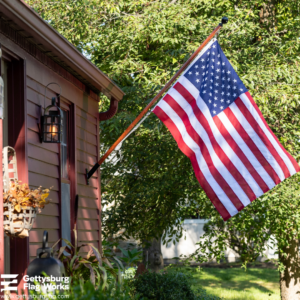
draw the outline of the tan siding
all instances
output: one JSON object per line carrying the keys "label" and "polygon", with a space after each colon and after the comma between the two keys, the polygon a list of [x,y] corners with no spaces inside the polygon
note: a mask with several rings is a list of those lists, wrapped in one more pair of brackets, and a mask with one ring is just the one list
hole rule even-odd
{"label": "tan siding", "polygon": [[59,178],[59,171],[58,166],[53,165],[46,162],[45,162],[28,157],[28,167],[29,171],[35,173],[40,174],[51,177],[56,178],[56,179]]}
{"label": "tan siding", "polygon": [[33,117],[28,115],[27,118],[27,124],[28,128],[37,133],[39,132],[37,121],[37,119]]}
{"label": "tan siding", "polygon": [[[97,172],[90,180],[90,185],[86,185],[85,169],[91,170],[91,168],[98,160],[97,130],[98,122],[96,117],[77,107],[76,111],[77,115],[76,120],[76,133],[77,141],[76,139],[77,155],[77,192],[79,196],[78,224],[79,234],[79,242],[84,243],[93,241],[95,246],[98,248],[99,238],[99,194]],[[87,252],[89,248],[85,248],[80,251],[83,252]],[[95,107],[95,111],[97,111],[97,107]]]}
{"label": "tan siding", "polygon": [[93,229],[98,228],[99,225],[97,220],[85,220],[79,219],[77,223],[79,231],[80,230],[95,230]]}
{"label": "tan siding", "polygon": [[77,160],[80,162],[86,163],[88,167],[89,166],[93,166],[98,160],[98,157],[95,155],[90,155],[89,153],[85,153],[85,152],[78,149],[78,146],[77,148]]}
{"label": "tan siding", "polygon": [[47,149],[45,149],[38,147],[35,145],[28,144],[28,154],[29,158],[31,158],[39,160],[52,165],[59,166],[59,157],[58,153],[56,153],[52,152]]}
{"label": "tan siding", "polygon": [[85,242],[98,241],[99,237],[99,231],[83,231],[79,230],[78,233],[78,237],[80,241]]}
{"label": "tan siding", "polygon": [[[49,241],[51,246],[60,236],[61,232],[60,225],[60,209],[59,200],[60,186],[59,177],[60,173],[59,164],[59,144],[52,144],[40,143],[39,138],[39,130],[37,122],[40,115],[40,104],[43,108],[49,106],[51,102],[51,97],[55,96],[56,86],[50,86],[50,90],[47,90],[46,99],[44,105],[44,98],[45,84],[55,81],[60,83],[62,87],[62,100],[68,103],[74,103],[76,106],[76,124],[75,128],[76,148],[77,174],[77,193],[79,196],[79,205],[77,226],[79,242],[84,243],[92,242],[98,249],[99,241],[99,185],[97,173],[92,177],[89,187],[86,185],[85,176],[85,168],[90,169],[99,160],[99,145],[97,145],[98,119],[98,103],[80,91],[71,86],[61,78],[51,75],[51,71],[45,68],[44,71],[38,70],[36,76],[31,72],[29,77],[27,77],[27,95],[28,151],[29,183],[32,188],[36,188],[39,186],[46,188],[52,187],[49,197],[52,201],[37,217],[34,227],[30,236],[30,257],[31,261],[35,257],[37,248],[41,247],[42,235],[44,230],[49,231]],[[86,253],[89,248],[85,248],[81,250]]]}
{"label": "tan siding", "polygon": [[83,140],[77,138],[77,149],[78,149],[91,155],[97,156],[97,149],[96,145],[94,145],[90,144]]}
{"label": "tan siding", "polygon": [[[29,99],[27,102],[27,114],[32,117],[37,119],[39,115],[41,109],[40,108],[36,103],[32,102]],[[30,92],[33,93],[34,93],[34,91]]]}
{"label": "tan siding", "polygon": [[[31,242],[36,243],[41,241],[43,237],[43,234],[44,230],[42,229],[34,229],[30,231],[30,238]],[[59,238],[59,236],[57,230],[48,230],[48,241],[50,245],[54,244]]]}
{"label": "tan siding", "polygon": [[85,197],[85,196],[96,199],[98,198],[98,189],[88,186],[84,185],[78,185],[78,192],[79,196]]}
{"label": "tan siding", "polygon": [[[77,170],[78,174],[86,174],[86,173],[85,169],[87,168],[90,169],[88,168],[92,168],[93,165],[91,164],[86,163],[79,161],[78,160],[77,166]],[[94,173],[92,177],[93,178],[97,178],[97,173]]]}
{"label": "tan siding", "polygon": [[29,172],[29,181],[30,185],[32,183],[35,185],[41,186],[44,188],[49,188],[51,187],[53,191],[59,191],[60,189],[59,184],[59,180],[58,178],[54,178],[35,173]]}
{"label": "tan siding", "polygon": [[[86,175],[82,174],[78,174],[77,177],[78,184],[85,185],[86,185]],[[92,187],[98,188],[98,179],[94,177],[93,177],[89,179],[89,186]]]}
{"label": "tan siding", "polygon": [[52,216],[48,216],[41,214],[39,214],[33,226],[33,228],[38,229],[59,229],[59,223],[60,225],[59,219],[58,217]]}
{"label": "tan siding", "polygon": [[95,145],[97,144],[97,140],[96,135],[90,133],[79,127],[78,126],[76,133],[76,137],[89,143]]}
{"label": "tan siding", "polygon": [[88,121],[82,117],[77,115],[76,118],[76,120],[77,126],[87,131],[92,134],[96,135],[97,131],[97,125],[92,123]]}
{"label": "tan siding", "polygon": [[38,133],[33,131],[30,129],[28,129],[27,134],[28,143],[36,146],[47,150],[50,151],[58,153],[58,146],[57,144],[45,143],[40,143],[40,139]]}
{"label": "tan siding", "polygon": [[86,120],[95,125],[97,125],[97,121],[95,117],[95,116],[92,115],[88,113],[82,109],[78,109],[80,110],[77,110],[77,115],[82,118]]}
{"label": "tan siding", "polygon": [[98,209],[98,200],[93,199],[89,198],[85,198],[81,197],[79,199],[79,207],[86,208],[91,208]]}
{"label": "tan siding", "polygon": [[98,209],[85,209],[81,208],[79,211],[78,216],[78,218],[85,219],[98,219],[99,216]]}
{"label": "tan siding", "polygon": [[[36,250],[42,246],[41,243],[44,229],[48,231],[48,240],[50,246],[60,238],[60,216],[59,193],[60,189],[59,178],[59,145],[55,144],[50,144],[40,143],[39,138],[39,130],[37,122],[40,116],[40,105],[44,106],[44,86],[36,82],[29,78],[27,78],[27,120],[28,128],[27,132],[28,136],[28,160],[29,182],[30,186],[34,188],[41,186],[44,188],[52,188],[49,196],[50,204],[46,205],[44,209],[38,214],[32,230],[29,237],[30,260],[34,259],[36,255]],[[53,92],[47,90],[47,97],[45,101],[45,106],[51,105],[49,97],[55,96]]]}

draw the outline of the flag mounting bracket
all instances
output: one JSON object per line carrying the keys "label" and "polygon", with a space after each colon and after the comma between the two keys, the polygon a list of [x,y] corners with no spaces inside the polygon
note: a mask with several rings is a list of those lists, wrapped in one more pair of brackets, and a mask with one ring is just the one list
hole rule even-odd
{"label": "flag mounting bracket", "polygon": [[168,90],[173,83],[178,77],[190,64],[194,59],[201,51],[212,39],[219,31],[222,27],[222,26],[228,22],[228,17],[223,17],[220,23],[198,48],[191,56],[182,66],[177,72],[160,91],[143,110],[139,115],[129,126],[117,140],[109,149],[99,161],[94,165],[90,171],[86,170],[86,175],[87,185],[89,185],[89,180],[96,171],[104,161],[111,153],[117,146],[127,135],[150,109],[156,101],[160,99],[163,94]]}

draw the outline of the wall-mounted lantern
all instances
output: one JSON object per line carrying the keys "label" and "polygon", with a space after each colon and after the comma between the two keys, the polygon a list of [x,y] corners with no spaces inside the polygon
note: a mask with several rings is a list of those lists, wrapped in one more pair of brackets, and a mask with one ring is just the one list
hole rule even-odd
{"label": "wall-mounted lantern", "polygon": [[[52,101],[51,105],[45,108],[44,110],[44,114],[41,118],[40,123],[41,123],[40,130],[40,141],[46,143],[61,143],[62,139],[63,125],[63,113],[61,109],[56,105],[56,103],[60,95],[60,94],[56,96],[58,97],[53,97],[51,101]],[[47,87],[51,84],[55,84],[59,85],[56,83],[50,83],[45,87],[44,104],[45,104],[46,91]]]}

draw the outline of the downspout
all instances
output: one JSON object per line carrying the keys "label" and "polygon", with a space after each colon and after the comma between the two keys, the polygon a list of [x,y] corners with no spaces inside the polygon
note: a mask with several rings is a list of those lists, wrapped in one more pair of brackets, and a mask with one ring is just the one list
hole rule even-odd
{"label": "downspout", "polygon": [[100,112],[99,115],[99,121],[105,121],[112,118],[117,112],[118,110],[118,101],[114,98],[112,97],[110,101],[110,106],[108,110],[104,112]]}

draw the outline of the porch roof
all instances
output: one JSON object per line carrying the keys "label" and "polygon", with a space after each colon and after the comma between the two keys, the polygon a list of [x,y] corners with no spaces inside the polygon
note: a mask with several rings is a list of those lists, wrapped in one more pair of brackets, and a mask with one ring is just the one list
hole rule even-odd
{"label": "porch roof", "polygon": [[30,41],[32,43],[36,44],[46,55],[52,57],[59,65],[68,66],[68,70],[71,71],[74,76],[88,86],[92,86],[92,90],[96,92],[102,92],[108,96],[114,98],[119,102],[123,97],[124,93],[118,86],[76,49],[77,48],[73,45],[46,22],[30,7],[22,0],[0,0],[0,12],[2,17],[4,17],[22,30],[22,35],[25,35]]}

